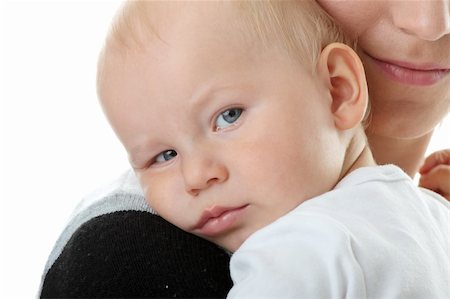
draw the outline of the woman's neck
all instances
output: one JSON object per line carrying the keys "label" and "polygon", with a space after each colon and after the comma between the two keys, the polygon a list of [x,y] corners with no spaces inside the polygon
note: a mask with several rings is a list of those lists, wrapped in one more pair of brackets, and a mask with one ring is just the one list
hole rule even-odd
{"label": "woman's neck", "polygon": [[413,177],[421,166],[425,153],[433,132],[430,132],[420,137],[411,139],[405,139],[386,137],[373,134],[366,132],[369,144],[376,162],[379,164],[395,164],[404,170],[409,176]]}

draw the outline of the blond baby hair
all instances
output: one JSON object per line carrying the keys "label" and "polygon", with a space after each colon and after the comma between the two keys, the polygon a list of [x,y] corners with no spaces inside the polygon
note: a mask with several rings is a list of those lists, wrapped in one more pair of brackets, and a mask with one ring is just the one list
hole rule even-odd
{"label": "blond baby hair", "polygon": [[[233,4],[236,9],[236,19],[228,21],[232,24],[238,24],[239,31],[232,34],[241,34],[245,40],[253,39],[257,41],[261,49],[272,47],[279,47],[314,75],[321,50],[327,45],[334,42],[340,42],[356,50],[356,42],[344,34],[342,29],[333,20],[319,5],[315,0],[248,0],[236,1],[230,0],[228,1],[204,1],[219,4]],[[155,18],[163,19],[166,12],[172,9],[176,9],[182,14],[183,7],[200,1],[173,1],[169,0],[151,1],[142,0],[138,1],[129,0],[124,3],[113,20],[106,42],[105,48],[118,48],[122,54],[128,50],[145,49],[155,37],[164,43],[164,38],[160,36],[155,24]],[[370,101],[362,122],[363,126],[367,127],[370,121]],[[98,69],[97,80],[101,78],[101,68]],[[165,21],[170,25],[170,20]]]}
{"label": "blond baby hair", "polygon": [[[289,55],[298,60],[306,67],[310,67],[313,73],[321,50],[328,44],[335,42],[344,43],[354,48],[353,42],[348,39],[325,11],[313,0],[279,0],[277,1],[216,1],[217,4],[224,3],[231,4],[236,7],[236,20],[230,20],[230,23],[240,23],[241,31],[235,34],[243,34],[247,38],[257,38],[261,47],[272,47],[277,46],[286,51]],[[156,37],[163,41],[154,25],[154,19],[161,10],[153,8],[163,6],[167,9],[177,9],[182,13],[183,5],[190,5],[191,1],[127,1],[118,12],[111,27],[107,40],[107,44],[119,47],[123,49],[144,48],[148,43],[150,38]]]}

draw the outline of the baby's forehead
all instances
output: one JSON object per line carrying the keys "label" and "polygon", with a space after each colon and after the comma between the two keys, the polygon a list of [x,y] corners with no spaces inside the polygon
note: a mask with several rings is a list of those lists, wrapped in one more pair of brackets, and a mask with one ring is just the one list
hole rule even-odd
{"label": "baby's forehead", "polygon": [[117,15],[99,61],[97,84],[100,96],[110,89],[110,80],[136,73],[143,73],[161,74],[158,80],[162,80],[163,75],[171,72],[180,76],[180,72],[188,77],[207,71],[214,65],[216,74],[225,73],[227,69],[246,61],[255,61],[261,50],[243,33],[242,25],[239,21],[239,12],[235,12],[236,6],[231,1],[211,2],[140,2],[128,2]]}

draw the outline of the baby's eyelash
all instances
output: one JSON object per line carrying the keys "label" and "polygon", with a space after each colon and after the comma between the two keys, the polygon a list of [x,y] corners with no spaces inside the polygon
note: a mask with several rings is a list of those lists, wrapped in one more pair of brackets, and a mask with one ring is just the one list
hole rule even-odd
{"label": "baby's eyelash", "polygon": [[143,167],[139,168],[140,169],[146,169],[150,168],[154,166],[158,166],[160,164],[165,164],[165,163],[170,161],[178,155],[176,151],[172,149],[168,149],[161,152],[147,161]]}
{"label": "baby's eyelash", "polygon": [[167,161],[169,161],[178,155],[176,151],[172,149],[168,149],[170,150],[166,150],[160,153],[153,159],[153,163],[163,163]]}

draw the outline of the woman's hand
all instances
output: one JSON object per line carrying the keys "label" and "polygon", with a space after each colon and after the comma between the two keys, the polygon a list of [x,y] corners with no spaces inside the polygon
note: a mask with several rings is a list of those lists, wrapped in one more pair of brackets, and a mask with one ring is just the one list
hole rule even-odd
{"label": "woman's hand", "polygon": [[450,201],[450,149],[447,149],[435,152],[426,158],[424,163],[419,170],[420,176],[419,186],[432,190],[440,194],[448,200]]}

